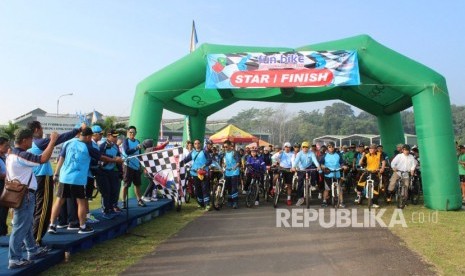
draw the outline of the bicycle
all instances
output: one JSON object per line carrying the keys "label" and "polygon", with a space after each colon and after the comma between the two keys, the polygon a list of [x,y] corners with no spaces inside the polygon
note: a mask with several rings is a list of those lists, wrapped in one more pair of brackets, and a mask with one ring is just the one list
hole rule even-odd
{"label": "bicycle", "polygon": [[416,205],[418,204],[421,190],[421,178],[419,170],[418,169],[415,171],[415,175],[412,176],[410,181],[409,192],[409,197],[412,202],[412,204]]}
{"label": "bicycle", "polygon": [[340,168],[339,168],[335,170],[329,170],[329,173],[333,173],[333,176],[331,177],[332,181],[331,186],[331,195],[332,197],[331,202],[333,206],[334,206],[337,210],[342,202],[341,199],[342,195],[341,190],[341,186],[336,176],[336,173],[342,169]]}
{"label": "bicycle", "polygon": [[312,198],[311,175],[310,173],[314,171],[317,171],[317,169],[313,168],[310,169],[298,170],[300,172],[304,172],[305,174],[304,185],[303,190],[304,188],[304,197],[307,210],[308,209],[310,205],[310,199]]}
{"label": "bicycle", "polygon": [[[400,173],[401,174],[396,183],[396,192],[395,197],[397,205],[397,208],[403,209],[405,207],[407,199],[409,186],[411,179],[410,181],[410,176],[409,172],[405,171],[399,171]],[[408,183],[405,186],[404,183]]]}
{"label": "bicycle", "polygon": [[269,199],[269,194],[268,192],[270,188],[271,184],[271,177],[269,173],[269,170],[266,170],[264,175],[263,184],[263,191],[262,191],[264,198],[264,199],[267,203]]}
{"label": "bicycle", "polygon": [[375,173],[378,171],[369,171],[364,168],[361,168],[362,171],[364,171],[364,173],[367,173],[366,186],[365,184],[364,193],[365,196],[368,200],[368,208],[370,212],[371,210],[374,192],[374,181],[372,178],[373,173]]}
{"label": "bicycle", "polygon": [[212,204],[215,209],[219,211],[222,207],[223,206],[225,201],[226,195],[225,179],[224,168],[222,176],[217,182],[213,188]]}
{"label": "bicycle", "polygon": [[185,193],[184,191],[185,197],[185,202],[188,203],[189,203],[191,198],[195,198],[195,191],[194,184],[194,180],[190,173],[190,167],[187,167],[186,170],[186,178]]}
{"label": "bicycle", "polygon": [[251,182],[248,189],[246,197],[246,206],[250,208],[251,207],[253,206],[258,195],[260,182],[261,182],[261,175],[260,171],[257,171],[250,167],[249,166],[248,170],[251,174]]}
{"label": "bicycle", "polygon": [[273,202],[274,208],[277,208],[280,194],[283,192],[284,188],[284,183],[283,172],[289,172],[290,169],[282,168],[278,168],[276,169],[278,174],[278,176],[274,184],[274,200]]}

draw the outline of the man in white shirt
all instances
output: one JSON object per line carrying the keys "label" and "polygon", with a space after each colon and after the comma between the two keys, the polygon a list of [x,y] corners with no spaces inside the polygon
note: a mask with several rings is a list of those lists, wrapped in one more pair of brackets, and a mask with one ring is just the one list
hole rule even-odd
{"label": "man in white shirt", "polygon": [[[396,185],[396,183],[401,176],[401,172],[410,172],[410,177],[403,180],[403,185],[407,187],[406,191],[408,192],[408,188],[410,181],[410,179],[414,174],[417,163],[413,155],[410,154],[410,145],[402,145],[402,152],[395,156],[391,163],[391,167],[393,171],[388,188],[388,195],[387,202],[391,202],[391,197]],[[404,195],[407,199],[408,194]]]}

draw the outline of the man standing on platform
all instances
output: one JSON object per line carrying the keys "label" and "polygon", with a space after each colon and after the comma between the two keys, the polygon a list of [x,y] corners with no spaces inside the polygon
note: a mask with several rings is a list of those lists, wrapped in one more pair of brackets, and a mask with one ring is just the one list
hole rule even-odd
{"label": "man standing on platform", "polygon": [[[42,239],[46,232],[47,228],[47,224],[50,218],[53,199],[53,190],[54,186],[53,177],[53,170],[50,161],[49,161],[34,168],[34,174],[37,180],[37,189],[35,194],[36,202],[34,213],[33,228],[33,232],[36,243],[41,244]],[[32,147],[28,151],[36,155],[41,155],[47,147],[50,142],[50,138],[43,138],[43,129],[41,123],[38,121],[32,121],[27,124],[27,128],[33,132],[33,140]],[[86,127],[86,123],[82,123],[80,128],[76,128],[68,132],[59,135],[56,141],[55,145],[58,145],[75,137],[80,131]]]}

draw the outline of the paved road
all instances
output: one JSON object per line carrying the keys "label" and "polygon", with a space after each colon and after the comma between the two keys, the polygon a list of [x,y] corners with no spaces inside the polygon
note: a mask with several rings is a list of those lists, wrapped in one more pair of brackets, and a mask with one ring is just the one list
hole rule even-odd
{"label": "paved road", "polygon": [[[311,222],[308,228],[276,228],[276,210],[270,205],[262,205],[257,208],[242,208],[235,210],[227,208],[206,213],[188,225],[177,234],[159,246],[154,252],[143,258],[140,262],[126,270],[122,275],[284,275],[434,275],[432,268],[421,260],[421,258],[403,245],[401,240],[392,234],[388,229],[379,227],[373,228],[323,228],[316,222]],[[359,222],[363,220],[363,212],[359,212]],[[326,218],[329,219],[329,211],[325,210]]]}

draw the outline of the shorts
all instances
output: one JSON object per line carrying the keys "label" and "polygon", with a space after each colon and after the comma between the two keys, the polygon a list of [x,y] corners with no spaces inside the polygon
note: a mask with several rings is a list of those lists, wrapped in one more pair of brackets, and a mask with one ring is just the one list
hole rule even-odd
{"label": "shorts", "polygon": [[460,182],[465,182],[465,175],[459,175]]}
{"label": "shorts", "polygon": [[[333,182],[333,178],[331,177],[324,177],[324,190],[329,191],[327,190],[331,190],[332,182]],[[337,181],[339,181],[339,178],[337,178]]]}
{"label": "shorts", "polygon": [[88,199],[92,199],[93,192],[95,188],[94,183],[95,179],[92,177],[88,177],[85,191],[85,198]]}
{"label": "shorts", "polygon": [[286,184],[292,184],[294,173],[294,172],[283,171],[282,176],[283,174],[283,183]]}
{"label": "shorts", "polygon": [[127,166],[123,166],[123,175],[124,187],[130,187],[132,182],[135,186],[140,186],[141,184],[141,173],[139,170],[135,170]]}
{"label": "shorts", "polygon": [[85,185],[81,185],[67,184],[59,183],[57,191],[57,197],[62,198],[71,198],[73,197],[79,199],[85,199]]}

